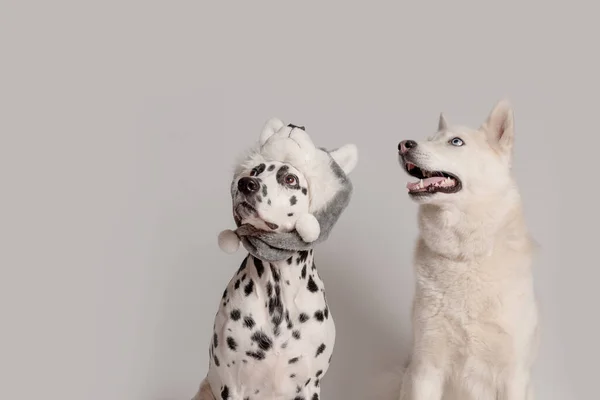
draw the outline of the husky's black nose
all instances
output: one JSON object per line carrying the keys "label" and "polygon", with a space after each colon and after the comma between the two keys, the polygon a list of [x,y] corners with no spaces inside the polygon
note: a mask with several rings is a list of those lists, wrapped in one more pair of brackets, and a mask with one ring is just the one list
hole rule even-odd
{"label": "husky's black nose", "polygon": [[238,188],[242,193],[246,195],[250,195],[256,193],[260,189],[260,185],[259,181],[255,178],[251,177],[242,177],[238,182]]}
{"label": "husky's black nose", "polygon": [[404,140],[406,141],[401,141],[398,146],[399,153],[401,154],[405,154],[408,150],[416,147],[418,143],[412,140]]}

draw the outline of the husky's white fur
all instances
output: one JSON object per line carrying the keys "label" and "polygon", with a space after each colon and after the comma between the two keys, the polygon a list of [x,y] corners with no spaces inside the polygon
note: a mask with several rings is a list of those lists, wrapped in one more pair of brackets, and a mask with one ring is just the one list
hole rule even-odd
{"label": "husky's white fur", "polygon": [[532,400],[531,368],[535,358],[539,339],[538,314],[532,280],[532,261],[535,247],[525,224],[519,193],[511,174],[511,161],[514,138],[513,112],[509,103],[505,100],[499,102],[479,129],[449,126],[441,114],[438,133],[424,141],[412,142],[410,151],[399,156],[404,168],[408,160],[422,170],[447,172],[459,180],[461,190],[455,193],[435,192],[411,197],[420,204],[418,219],[420,231],[415,253],[416,290],[413,306],[413,347],[409,364],[402,374],[401,392],[393,397],[402,400],[432,400],[449,399],[472,400]]}

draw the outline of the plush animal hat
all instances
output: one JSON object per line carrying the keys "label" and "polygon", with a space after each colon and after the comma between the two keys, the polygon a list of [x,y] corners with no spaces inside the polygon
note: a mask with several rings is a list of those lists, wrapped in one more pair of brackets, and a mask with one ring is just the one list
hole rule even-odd
{"label": "plush animal hat", "polygon": [[295,252],[312,248],[316,244],[326,240],[339,217],[349,203],[353,190],[348,174],[355,168],[358,156],[356,145],[348,144],[335,150],[329,151],[315,146],[303,127],[299,127],[291,124],[285,125],[281,120],[274,118],[267,121],[259,139],[259,146],[251,152],[235,171],[234,181],[241,172],[261,163],[272,161],[288,163],[300,171],[307,180],[310,199],[309,214],[298,218],[295,230],[285,233],[262,231],[248,225],[238,226],[237,231],[225,230],[219,236],[219,245],[226,252],[234,252],[238,249],[240,239],[246,249],[254,256],[263,260],[273,262],[287,259]]}

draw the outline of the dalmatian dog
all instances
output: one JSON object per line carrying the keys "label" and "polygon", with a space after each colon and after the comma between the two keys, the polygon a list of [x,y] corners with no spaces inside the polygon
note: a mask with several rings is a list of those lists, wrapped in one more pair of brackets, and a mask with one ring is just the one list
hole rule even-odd
{"label": "dalmatian dog", "polygon": [[[348,145],[330,152],[315,147],[303,128],[285,124],[275,119],[268,122],[259,140],[261,147],[236,168],[231,188],[233,215],[245,248],[249,251],[227,286],[220,301],[209,347],[209,370],[193,400],[319,400],[320,384],[330,365],[336,334],[335,326],[325,293],[324,284],[315,265],[313,246],[324,239],[349,200],[351,186],[346,176],[355,167],[357,155],[355,146]],[[319,239],[308,242],[296,230],[299,218],[313,214],[320,225]]]}

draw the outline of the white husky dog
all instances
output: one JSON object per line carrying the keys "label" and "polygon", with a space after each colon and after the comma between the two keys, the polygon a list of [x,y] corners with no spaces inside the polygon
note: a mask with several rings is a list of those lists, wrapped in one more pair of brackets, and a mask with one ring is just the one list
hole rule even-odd
{"label": "white husky dog", "polygon": [[511,175],[511,156],[514,139],[513,111],[509,103],[504,100],[496,105],[483,125],[478,130],[448,125],[442,113],[437,133],[424,141],[405,140],[398,145],[400,164],[418,181],[407,185],[409,196],[420,205],[418,218],[420,231],[415,253],[416,290],[413,307],[413,347],[410,362],[402,377],[400,400],[438,400],[442,399],[479,400],[533,400],[533,391],[530,378],[538,341],[538,313],[533,287],[531,266],[535,247],[526,227],[518,189]]}

